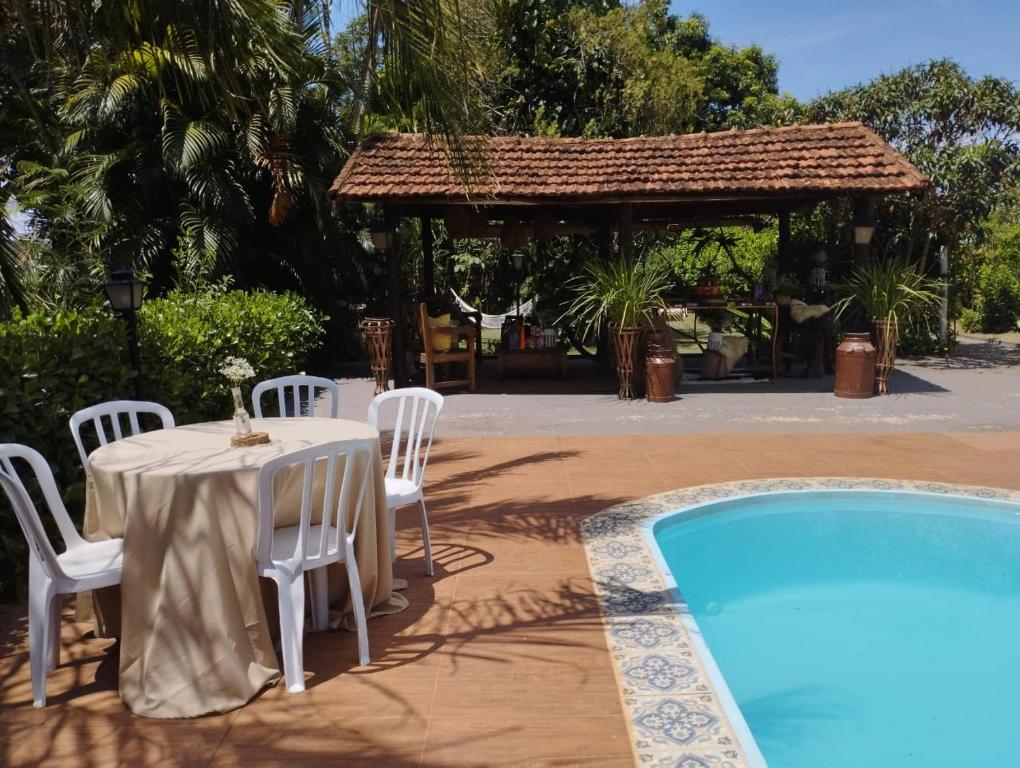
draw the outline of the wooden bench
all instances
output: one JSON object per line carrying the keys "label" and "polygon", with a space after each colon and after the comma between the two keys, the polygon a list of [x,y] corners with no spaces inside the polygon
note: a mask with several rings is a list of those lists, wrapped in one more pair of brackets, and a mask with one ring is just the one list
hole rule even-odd
{"label": "wooden bench", "polygon": [[560,349],[540,349],[512,350],[500,349],[497,354],[497,362],[498,378],[502,381],[506,372],[544,372],[557,373],[561,379],[567,379],[567,356],[565,351]]}

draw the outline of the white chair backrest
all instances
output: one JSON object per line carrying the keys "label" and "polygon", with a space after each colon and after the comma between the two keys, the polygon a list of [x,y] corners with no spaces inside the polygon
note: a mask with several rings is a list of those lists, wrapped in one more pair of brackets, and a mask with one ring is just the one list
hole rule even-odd
{"label": "white chair backrest", "polygon": [[388,478],[410,481],[417,490],[421,488],[436,424],[445,399],[438,393],[428,388],[415,387],[392,390],[379,394],[371,402],[368,413],[368,424],[380,429],[380,411],[388,404],[397,406],[393,424],[392,441],[386,474]]}
{"label": "white chair backrest", "polygon": [[[81,459],[83,468],[88,469],[88,454],[85,449],[82,434],[82,426],[87,422],[91,422],[100,446],[107,445],[111,440],[116,441],[122,439],[124,435],[122,419],[126,415],[131,435],[136,435],[143,431],[139,423],[139,414],[151,414],[159,418],[164,429],[175,428],[175,422],[172,413],[164,406],[158,403],[147,401],[118,400],[101,403],[78,411],[70,417],[70,429]],[[109,425],[109,434],[104,419]]]}
{"label": "white chair backrest", "polygon": [[[282,455],[267,462],[259,471],[259,526],[255,549],[256,560],[261,563],[270,563],[278,505],[276,480],[282,471],[301,473],[301,503],[298,534],[294,549],[285,560],[294,565],[343,553],[353,542],[369,477],[375,443],[370,440],[345,440],[314,446]],[[312,513],[321,509],[322,514],[321,524],[312,522]],[[307,543],[313,535],[317,537],[309,548]],[[312,525],[320,525],[317,532],[310,531]],[[349,513],[353,499],[353,516]]]}
{"label": "white chair backrest", "polygon": [[275,389],[280,416],[287,416],[287,399],[289,393],[295,416],[316,416],[316,399],[319,391],[325,390],[330,393],[331,403],[329,413],[330,418],[337,418],[339,413],[339,388],[336,382],[327,378],[300,374],[276,378],[261,382],[254,387],[252,392],[253,412],[256,418],[263,418],[261,402],[264,393]]}
{"label": "white chair backrest", "polygon": [[67,550],[69,550],[85,543],[75,528],[63,504],[48,463],[38,452],[29,447],[17,444],[0,444],[0,486],[12,505],[20,526],[33,553],[51,578],[67,578],[57,560],[57,555],[46,533],[45,527],[25,483],[14,464],[16,460],[26,462],[35,476]]}

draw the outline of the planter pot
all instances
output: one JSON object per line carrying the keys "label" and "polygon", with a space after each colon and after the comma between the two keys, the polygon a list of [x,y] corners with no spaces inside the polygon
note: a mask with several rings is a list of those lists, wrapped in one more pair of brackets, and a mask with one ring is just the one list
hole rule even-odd
{"label": "planter pot", "polygon": [[616,366],[619,383],[618,398],[623,399],[632,399],[634,395],[634,373],[637,367],[639,342],[643,330],[639,327],[621,327],[610,324],[610,333],[616,356]]}
{"label": "planter pot", "polygon": [[877,353],[875,370],[876,390],[879,395],[889,393],[888,380],[894,368],[898,338],[898,329],[896,323],[890,320],[875,320],[875,326]]}
{"label": "planter pot", "polygon": [[664,343],[661,334],[654,334],[646,347],[645,366],[645,396],[647,401],[656,403],[669,402],[675,399],[676,377],[676,355],[671,343]]}
{"label": "planter pot", "polygon": [[876,364],[876,350],[868,333],[847,333],[837,348],[834,393],[836,397],[864,399],[874,396]]}
{"label": "planter pot", "polygon": [[367,318],[360,323],[360,329],[364,335],[369,354],[371,368],[375,382],[375,395],[389,390],[389,380],[391,376],[391,359],[393,320],[386,318]]}
{"label": "planter pot", "polygon": [[708,350],[715,352],[721,351],[724,339],[724,333],[717,331],[711,331],[708,336],[707,343]]}
{"label": "planter pot", "polygon": [[720,380],[726,377],[727,371],[727,366],[726,359],[721,353],[709,350],[705,350],[702,355],[702,378],[709,380]]}

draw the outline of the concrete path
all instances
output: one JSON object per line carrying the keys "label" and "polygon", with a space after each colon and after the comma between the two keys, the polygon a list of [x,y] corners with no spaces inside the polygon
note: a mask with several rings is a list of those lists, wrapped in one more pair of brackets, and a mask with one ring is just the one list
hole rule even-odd
{"label": "concrete path", "polygon": [[[499,384],[491,380],[476,394],[454,392],[448,395],[443,415],[442,434],[449,436],[593,435],[651,434],[841,432],[934,432],[1020,429],[1020,346],[1003,342],[963,339],[952,357],[900,360],[891,382],[892,395],[857,401],[833,397],[833,377],[809,380],[784,378],[777,382],[717,383],[683,381],[676,401],[666,404],[617,400],[605,378],[595,377],[585,392],[584,371],[575,371],[572,393],[556,382],[510,382],[502,393]],[[362,419],[372,395],[372,382],[365,378],[342,379],[342,417]]]}

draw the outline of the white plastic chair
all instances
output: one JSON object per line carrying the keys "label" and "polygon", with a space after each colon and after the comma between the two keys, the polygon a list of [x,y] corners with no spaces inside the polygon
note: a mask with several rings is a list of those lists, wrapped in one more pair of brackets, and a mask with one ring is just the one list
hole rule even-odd
{"label": "white plastic chair", "polygon": [[[301,374],[281,377],[261,382],[254,387],[252,392],[253,410],[255,418],[262,418],[261,398],[265,392],[276,389],[280,416],[285,416],[288,391],[292,400],[295,416],[316,416],[316,401],[319,391],[326,390],[331,395],[330,418],[337,418],[339,411],[339,387],[335,381],[322,377]],[[302,401],[302,389],[305,393],[305,397]]]}
{"label": "white plastic chair", "polygon": [[[345,563],[357,628],[360,665],[368,665],[370,661],[365,611],[358,568],[353,547],[357,525],[372,463],[374,440],[349,440],[320,445],[282,455],[266,463],[259,472],[259,527],[255,550],[258,574],[273,580],[277,584],[284,671],[288,693],[299,693],[304,690],[302,633],[304,628],[304,572],[309,571],[313,626],[314,630],[326,630],[329,618],[327,565]],[[298,525],[274,528],[277,505],[273,482],[282,470],[303,472],[300,517]],[[317,469],[324,473],[321,495],[322,522],[312,524],[314,482]],[[350,529],[347,520],[354,488],[357,492]],[[340,462],[344,466],[338,490],[336,484]]]}
{"label": "white plastic chair", "polygon": [[[123,546],[122,538],[88,543],[76,531],[62,502],[51,471],[45,459],[36,451],[26,446],[15,444],[0,444],[0,486],[10,502],[29,545],[29,628],[30,662],[34,707],[44,707],[46,702],[46,674],[59,664],[61,617],[61,596],[98,589],[120,583]],[[47,537],[43,523],[14,464],[14,460],[25,461],[34,474],[66,547],[65,551],[58,555]]]}
{"label": "white plastic chair", "polygon": [[113,441],[121,440],[124,435],[122,428],[122,417],[127,416],[131,434],[136,435],[143,431],[139,423],[139,414],[152,414],[159,418],[164,429],[175,428],[174,418],[169,409],[158,403],[146,401],[117,400],[102,403],[82,409],[73,414],[70,419],[70,429],[84,469],[88,470],[88,454],[85,449],[81,432],[83,424],[91,421],[100,445],[105,447],[110,441],[103,419],[108,420]]}
{"label": "white plastic chair", "polygon": [[378,429],[381,408],[392,401],[396,408],[393,426],[392,442],[385,480],[390,528],[391,559],[395,559],[395,517],[397,508],[416,504],[419,510],[424,550],[426,574],[432,576],[434,572],[427,515],[423,491],[423,479],[432,443],[435,428],[445,398],[430,388],[413,387],[393,390],[377,395],[370,404],[367,422]]}

